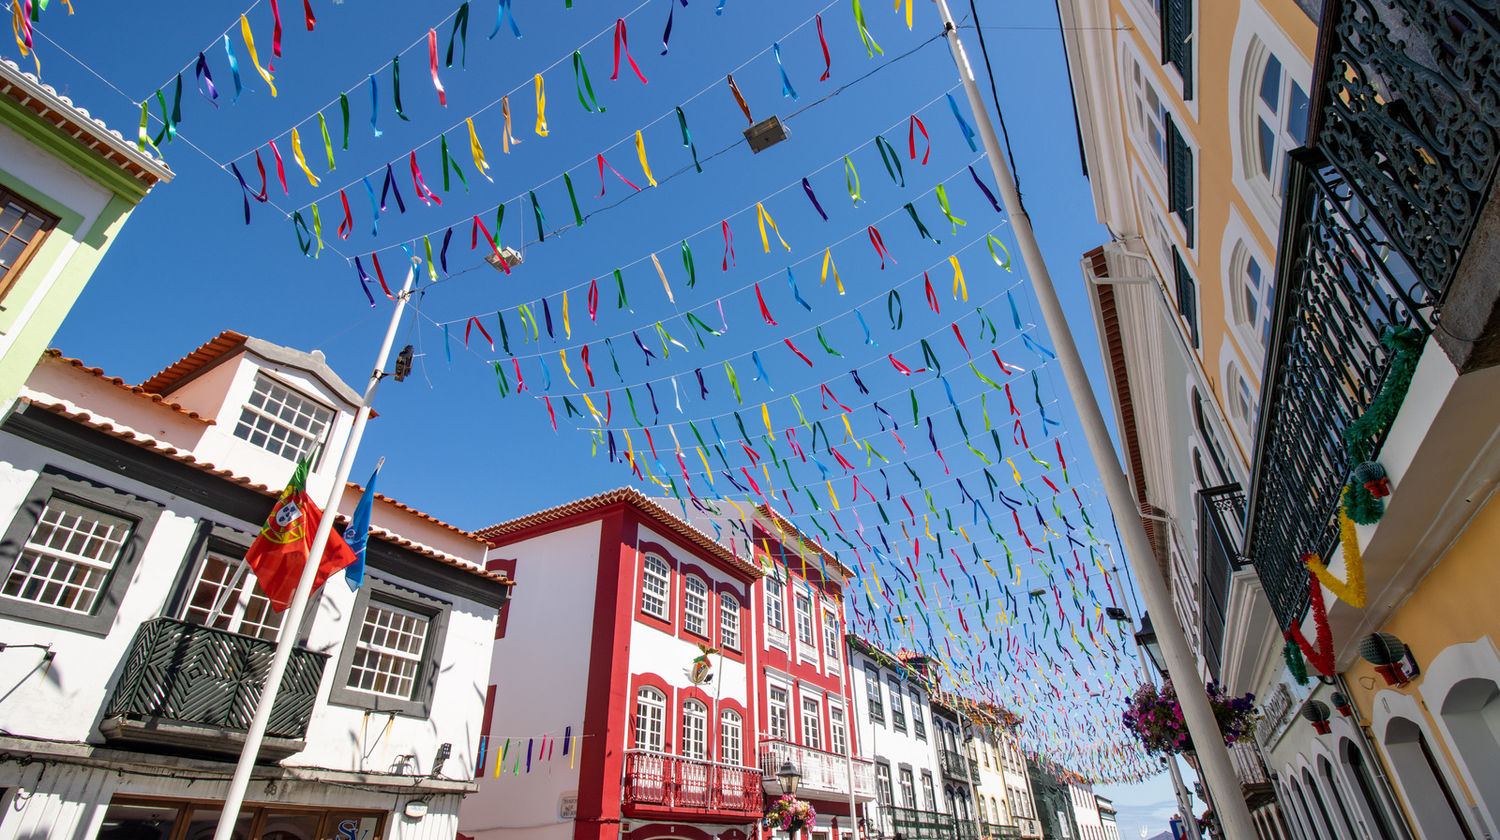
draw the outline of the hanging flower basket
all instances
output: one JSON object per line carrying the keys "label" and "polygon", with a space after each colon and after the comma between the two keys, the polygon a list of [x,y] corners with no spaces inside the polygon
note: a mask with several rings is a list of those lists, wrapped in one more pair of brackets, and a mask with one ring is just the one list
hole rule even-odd
{"label": "hanging flower basket", "polygon": [[794,836],[804,829],[812,829],[816,822],[816,813],[809,801],[799,799],[791,795],[782,795],[765,814],[763,824],[767,829],[788,831]]}
{"label": "hanging flower basket", "polygon": [[[1151,754],[1176,754],[1191,750],[1193,746],[1177,696],[1171,682],[1167,680],[1161,688],[1149,683],[1140,687],[1127,702],[1123,719],[1126,727]],[[1226,744],[1231,745],[1254,732],[1257,719],[1253,694],[1236,697],[1228,696],[1216,682],[1211,681],[1206,685],[1212,709]]]}

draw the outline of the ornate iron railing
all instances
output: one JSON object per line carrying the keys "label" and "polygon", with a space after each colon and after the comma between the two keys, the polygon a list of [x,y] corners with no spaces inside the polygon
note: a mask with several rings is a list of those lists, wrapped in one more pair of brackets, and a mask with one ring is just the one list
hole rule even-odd
{"label": "ornate iron railing", "polygon": [[938,812],[899,807],[889,807],[893,829],[893,835],[901,840],[956,840],[954,815]]}
{"label": "ornate iron railing", "polygon": [[730,813],[744,815],[761,815],[763,808],[760,769],[709,762],[642,750],[627,750],[622,789],[622,803]]}
{"label": "ornate iron railing", "polygon": [[[1274,332],[1265,372],[1245,552],[1255,566],[1281,627],[1299,620],[1307,607],[1307,574],[1299,558],[1308,551],[1327,555],[1336,542],[1335,515],[1350,464],[1340,433],[1365,410],[1385,379],[1393,353],[1379,339],[1389,328],[1410,328],[1423,338],[1432,331],[1426,312],[1442,302],[1492,187],[1500,151],[1500,23],[1493,0],[1328,0],[1323,20],[1324,43],[1316,70],[1308,148],[1292,153],[1283,209]],[[1386,430],[1371,440],[1377,454]]]}
{"label": "ornate iron railing", "polygon": [[992,840],[1020,840],[1021,834],[1019,826],[1010,824],[1004,824],[986,823],[986,837]]}
{"label": "ornate iron railing", "polygon": [[1220,677],[1230,576],[1245,564],[1237,552],[1243,543],[1243,525],[1245,513],[1245,496],[1238,483],[1200,490],[1197,496],[1197,513],[1201,582],[1201,616],[1206,658],[1211,672],[1215,678]]}
{"label": "ornate iron railing", "polygon": [[[158,618],[143,623],[134,637],[121,675],[105,713],[105,718],[147,719],[241,730],[248,729],[275,651],[275,643],[169,618]],[[300,740],[305,735],[328,654],[294,648],[272,710],[267,735]]]}
{"label": "ornate iron railing", "polygon": [[[849,760],[845,756],[802,746],[778,739],[769,738],[763,735],[760,742],[760,764],[763,781],[776,785],[776,773],[785,761],[791,761],[801,774],[800,788],[813,792],[846,795],[850,792]],[[856,756],[852,759],[853,777],[853,793],[860,798],[871,799],[875,797],[874,762]]]}
{"label": "ornate iron railing", "polygon": [[968,759],[959,752],[939,746],[938,753],[940,770],[945,775],[955,780],[962,781],[968,781]]}

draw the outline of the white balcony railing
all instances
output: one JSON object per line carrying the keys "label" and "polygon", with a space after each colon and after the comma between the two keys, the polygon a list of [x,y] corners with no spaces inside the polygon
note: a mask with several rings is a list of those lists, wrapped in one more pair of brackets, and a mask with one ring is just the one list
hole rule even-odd
{"label": "white balcony railing", "polygon": [[[844,756],[762,736],[760,748],[760,762],[763,778],[771,792],[778,792],[776,773],[785,761],[791,761],[801,775],[799,790],[814,793],[847,796],[850,791],[849,760]],[[853,794],[863,799],[873,799],[875,795],[874,764],[869,759],[853,758]]]}

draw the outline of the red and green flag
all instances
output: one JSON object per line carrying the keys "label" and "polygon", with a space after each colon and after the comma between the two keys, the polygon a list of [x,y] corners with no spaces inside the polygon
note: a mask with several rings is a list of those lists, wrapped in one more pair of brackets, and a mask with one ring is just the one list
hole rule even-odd
{"label": "red and green flag", "polygon": [[[310,555],[313,541],[322,513],[305,491],[309,462],[303,459],[273,508],[267,521],[244,558],[257,577],[258,584],[277,612],[284,611],[291,603],[305,563]],[[313,590],[317,589],[331,576],[356,561],[355,553],[336,530],[331,531],[314,579]]]}

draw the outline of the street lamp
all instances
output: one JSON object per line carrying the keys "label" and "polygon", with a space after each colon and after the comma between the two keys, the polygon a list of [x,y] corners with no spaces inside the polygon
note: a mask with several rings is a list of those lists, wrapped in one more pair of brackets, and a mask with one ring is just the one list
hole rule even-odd
{"label": "street lamp", "polygon": [[1159,673],[1167,674],[1167,668],[1159,642],[1148,612],[1143,614],[1141,629],[1134,635],[1139,646],[1144,650]]}
{"label": "street lamp", "polygon": [[788,760],[784,761],[776,775],[783,794],[790,796],[795,794],[801,777],[797,767]]}

